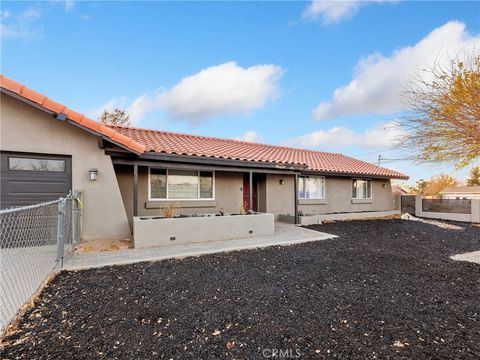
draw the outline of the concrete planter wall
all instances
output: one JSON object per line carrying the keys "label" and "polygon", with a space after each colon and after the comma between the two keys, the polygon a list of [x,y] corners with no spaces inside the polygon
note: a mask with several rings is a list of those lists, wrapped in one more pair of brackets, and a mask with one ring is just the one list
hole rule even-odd
{"label": "concrete planter wall", "polygon": [[[361,219],[376,218],[397,215],[401,214],[399,210],[391,210],[387,211],[381,211],[361,212],[343,213],[331,214],[311,215],[299,216],[299,225],[310,225],[319,224],[323,221],[346,220],[352,220]],[[279,220],[285,222],[294,223],[295,219],[293,215],[279,215]]]}
{"label": "concrete planter wall", "polygon": [[170,218],[148,217],[134,217],[133,222],[133,230],[134,244],[135,248],[141,248],[157,246],[165,246],[196,243],[243,238],[253,237],[265,235],[272,235],[274,232],[274,214],[262,213],[257,213],[250,215],[239,215],[188,217]]}

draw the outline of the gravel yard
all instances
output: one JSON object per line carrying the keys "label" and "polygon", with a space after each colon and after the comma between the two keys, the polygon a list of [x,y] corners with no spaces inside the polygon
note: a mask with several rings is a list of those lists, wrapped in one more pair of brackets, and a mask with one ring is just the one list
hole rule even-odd
{"label": "gravel yard", "polygon": [[0,352],[1,359],[263,359],[267,358],[406,359],[480,359],[480,264],[450,260],[450,255],[480,250],[480,228],[462,224],[464,230],[449,230],[418,222],[397,220],[339,222],[313,227],[323,232],[339,235],[339,238],[285,247],[276,247],[191,258],[61,273],[46,288],[33,308],[22,318],[17,331],[4,338]]}

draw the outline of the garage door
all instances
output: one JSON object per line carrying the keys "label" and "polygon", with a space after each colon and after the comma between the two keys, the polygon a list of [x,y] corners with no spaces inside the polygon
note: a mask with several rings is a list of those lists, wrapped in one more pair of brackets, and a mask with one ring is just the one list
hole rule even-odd
{"label": "garage door", "polygon": [[9,208],[9,207],[26,205],[53,200],[65,195],[71,190],[71,179],[72,169],[70,156],[65,156],[41,154],[36,154],[12,152],[1,152],[1,173],[0,208]]}

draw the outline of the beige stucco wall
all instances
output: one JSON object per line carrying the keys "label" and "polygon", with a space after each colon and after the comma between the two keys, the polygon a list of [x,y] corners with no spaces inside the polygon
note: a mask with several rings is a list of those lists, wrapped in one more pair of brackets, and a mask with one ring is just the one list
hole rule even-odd
{"label": "beige stucco wall", "polygon": [[[42,111],[2,93],[1,98],[0,127],[0,149],[6,151],[13,151],[52,154],[72,155],[72,188],[83,192],[82,225],[82,239],[109,238],[130,238],[131,235],[126,214],[110,157],[104,154],[103,150],[99,149],[96,137],[70,124],[58,121]],[[98,168],[98,179],[94,181],[89,181],[89,168]]]}
{"label": "beige stucco wall", "polygon": [[[286,175],[266,174],[266,212],[274,213],[277,220],[279,214],[294,214],[295,195],[294,192],[294,176],[290,175]],[[279,180],[284,180],[282,185]]]}
{"label": "beige stucco wall", "polygon": [[257,203],[257,207],[259,212],[266,212],[267,206],[266,193],[267,195],[267,178],[265,174],[263,176],[259,176],[257,186],[258,186],[257,191],[257,196],[258,200]]}
{"label": "beige stucco wall", "polygon": [[[162,208],[169,204],[173,203],[177,209],[176,212],[180,214],[195,214],[217,213],[222,210],[228,213],[237,213],[241,211],[243,192],[243,173],[215,171],[215,200],[184,201],[180,200],[172,201],[163,201],[159,200],[151,201],[148,200],[148,168],[140,166],[138,172],[138,216],[153,216],[162,214]],[[125,165],[115,165],[118,181],[131,227],[132,226],[133,210],[133,167]]]}
{"label": "beige stucco wall", "polygon": [[365,203],[354,203],[359,201],[352,200],[352,178],[336,177],[326,177],[326,204],[299,205],[299,210],[306,214],[319,214],[345,212],[370,211],[381,211],[394,210],[394,203],[391,188],[390,180],[384,180],[372,179],[372,200],[365,200]]}
{"label": "beige stucco wall", "polygon": [[[352,200],[352,178],[346,177],[332,177],[326,176],[326,199],[317,201],[313,200],[299,200],[298,210],[306,214],[322,214],[344,212],[371,211],[381,211],[394,210],[394,204],[391,189],[390,179],[382,180],[376,179],[372,180],[372,199],[364,202],[366,203],[356,203],[357,201]],[[277,175],[267,174],[266,209],[267,212],[272,212],[276,214],[294,214],[294,176],[284,175]],[[282,178],[283,185],[279,183]]]}

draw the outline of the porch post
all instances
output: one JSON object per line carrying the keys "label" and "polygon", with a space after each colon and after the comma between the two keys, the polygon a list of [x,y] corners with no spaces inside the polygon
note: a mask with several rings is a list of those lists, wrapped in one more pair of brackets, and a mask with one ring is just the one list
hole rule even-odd
{"label": "porch post", "polygon": [[253,197],[252,193],[253,189],[252,190],[253,184],[253,180],[252,171],[250,171],[249,174],[249,210],[253,210]]}
{"label": "porch post", "polygon": [[138,216],[138,165],[134,163],[133,168],[133,216]]}
{"label": "porch post", "polygon": [[295,173],[294,178],[294,220],[295,224],[297,224],[299,223],[298,210],[298,175],[299,174]]}

